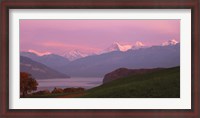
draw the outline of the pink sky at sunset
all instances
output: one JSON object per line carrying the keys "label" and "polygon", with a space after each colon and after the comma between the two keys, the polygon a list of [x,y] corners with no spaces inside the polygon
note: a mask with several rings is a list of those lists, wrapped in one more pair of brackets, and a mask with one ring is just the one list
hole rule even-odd
{"label": "pink sky at sunset", "polygon": [[180,41],[180,20],[20,20],[20,50],[23,51],[34,50],[42,52],[50,52],[60,54],[66,51],[79,50],[89,52],[97,52],[102,50],[110,46],[114,42],[118,42],[121,44],[129,44],[133,45],[138,41],[144,42],[143,43],[148,46],[155,45],[160,45],[164,42],[173,39]]}

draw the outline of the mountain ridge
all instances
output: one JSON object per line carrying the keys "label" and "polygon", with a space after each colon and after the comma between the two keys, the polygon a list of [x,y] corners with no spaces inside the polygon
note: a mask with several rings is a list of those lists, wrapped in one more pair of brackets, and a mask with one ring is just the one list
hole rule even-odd
{"label": "mountain ridge", "polygon": [[20,56],[20,72],[27,72],[31,74],[34,78],[39,79],[44,79],[59,78],[71,78],[68,75],[64,74],[52,69],[53,68],[50,68],[38,62],[34,61],[31,59],[27,57]]}
{"label": "mountain ridge", "polygon": [[27,57],[33,60],[34,61],[41,63],[51,68],[52,68],[57,71],[61,71],[59,70],[60,68],[58,67],[65,65],[67,65],[70,61],[68,59],[58,55],[52,53],[47,55],[44,55],[40,56],[32,52],[21,52],[20,55],[26,57]]}

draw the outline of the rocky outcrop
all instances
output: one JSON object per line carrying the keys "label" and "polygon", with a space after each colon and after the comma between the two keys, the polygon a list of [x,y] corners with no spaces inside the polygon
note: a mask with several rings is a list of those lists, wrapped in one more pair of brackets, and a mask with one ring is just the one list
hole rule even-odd
{"label": "rocky outcrop", "polygon": [[161,70],[162,68],[147,69],[130,69],[124,68],[120,68],[118,69],[113,71],[105,75],[103,80],[103,84],[110,82],[114,80],[115,80],[126,77],[136,74],[141,74],[149,72],[158,71],[156,70]]}

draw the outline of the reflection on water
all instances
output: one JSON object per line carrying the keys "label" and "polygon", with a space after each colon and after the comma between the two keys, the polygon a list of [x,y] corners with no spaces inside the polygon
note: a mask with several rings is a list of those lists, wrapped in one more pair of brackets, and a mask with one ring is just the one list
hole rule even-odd
{"label": "reflection on water", "polygon": [[52,79],[37,79],[38,85],[39,83],[37,91],[44,90],[48,89],[48,90],[52,91],[55,87],[60,88],[77,87],[82,87],[86,89],[88,89],[101,85],[102,83],[103,78],[91,77],[90,78],[86,77],[73,77],[69,78],[65,78],[59,79],[61,78],[57,79],[58,78]]}

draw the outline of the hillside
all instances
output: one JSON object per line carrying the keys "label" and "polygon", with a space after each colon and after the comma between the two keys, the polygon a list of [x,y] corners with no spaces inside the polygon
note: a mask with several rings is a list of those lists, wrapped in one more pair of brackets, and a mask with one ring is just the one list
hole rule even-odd
{"label": "hillside", "polygon": [[127,77],[111,81],[112,82],[107,83],[95,88],[91,89],[87,91],[86,95],[85,95],[81,97],[88,98],[179,98],[180,96],[180,67],[174,67],[172,68],[164,69],[146,73],[140,74],[142,73],[132,75],[132,76]]}
{"label": "hillside", "polygon": [[35,79],[43,79],[58,78],[69,78],[69,76],[62,73],[58,72],[57,71],[50,68],[38,62],[34,61],[29,58],[21,56],[20,57],[20,72],[27,72],[31,74]]}
{"label": "hillside", "polygon": [[110,82],[117,79],[123,79],[123,78],[137,74],[145,74],[145,73],[157,71],[162,69],[164,68],[160,68],[146,69],[130,69],[124,68],[120,68],[118,69],[117,69],[105,75],[103,80],[103,84]]}
{"label": "hillside", "polygon": [[64,66],[64,65],[66,66],[70,61],[68,59],[61,56],[55,54],[51,54],[45,55],[40,56],[34,53],[30,52],[21,52],[20,55],[24,57],[30,58],[32,60],[40,63],[43,64],[48,67],[52,68],[57,71],[60,72],[61,72],[60,70],[60,66]]}

